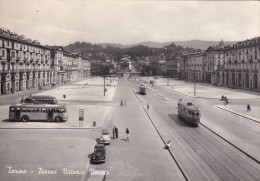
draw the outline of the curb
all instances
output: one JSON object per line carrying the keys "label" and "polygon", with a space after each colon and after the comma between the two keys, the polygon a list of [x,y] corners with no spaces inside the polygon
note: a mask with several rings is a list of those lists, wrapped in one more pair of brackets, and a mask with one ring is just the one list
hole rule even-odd
{"label": "curb", "polygon": [[[186,175],[183,168],[182,167],[180,163],[179,164],[176,158],[175,158],[171,150],[169,148],[168,150],[169,154],[170,154],[174,161],[177,166],[182,174],[185,180],[187,181],[189,180]],[[157,133],[163,142],[165,146],[166,144],[166,143],[163,137],[155,125],[150,116],[144,106],[143,108],[150,121]]]}
{"label": "curb", "polygon": [[92,130],[96,130],[100,128],[102,127],[93,128],[89,128],[79,127],[75,128],[77,127],[71,128],[67,127],[69,128],[0,128],[0,130],[3,129],[79,129]]}
{"label": "curb", "polygon": [[221,108],[223,107],[215,106],[218,108],[226,111],[237,115],[245,118],[251,120],[255,122],[260,123],[260,122],[254,119],[243,115],[235,112],[233,111],[231,111],[227,109]]}

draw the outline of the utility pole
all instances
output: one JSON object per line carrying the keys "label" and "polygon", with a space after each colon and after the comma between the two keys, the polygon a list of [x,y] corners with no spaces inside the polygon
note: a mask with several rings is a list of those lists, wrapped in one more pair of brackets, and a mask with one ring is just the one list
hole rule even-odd
{"label": "utility pole", "polygon": [[106,76],[104,74],[104,96],[106,96]]}
{"label": "utility pole", "polygon": [[194,96],[196,96],[196,74],[194,72]]}

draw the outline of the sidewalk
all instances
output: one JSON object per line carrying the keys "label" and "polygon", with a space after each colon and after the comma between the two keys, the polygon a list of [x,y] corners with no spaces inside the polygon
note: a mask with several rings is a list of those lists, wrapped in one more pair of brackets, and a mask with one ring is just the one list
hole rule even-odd
{"label": "sidewalk", "polygon": [[247,112],[247,108],[246,106],[248,105],[225,105],[227,106],[221,105],[216,106],[217,108],[222,109],[224,110],[238,115],[260,123],[260,106],[257,106],[251,107],[251,111]]}
{"label": "sidewalk", "polygon": [[197,83],[196,84],[196,89],[195,97],[194,94],[194,83],[192,82],[188,82],[180,80],[170,79],[169,80],[169,86],[167,86],[167,79],[165,78],[158,78],[160,79],[156,79],[156,84],[154,85],[160,85],[172,90],[188,96],[194,97],[208,98],[216,99],[220,99],[222,95],[227,97],[230,99],[260,99],[260,93],[245,91],[247,90],[231,89],[224,87],[213,86],[209,84]]}
{"label": "sidewalk", "polygon": [[[13,97],[9,97],[13,95],[7,95],[7,97],[0,97],[0,101],[5,100],[3,101],[7,103],[0,106],[0,115],[1,113],[0,122],[0,128],[43,128],[56,129],[58,128],[71,129],[75,128],[94,129],[98,128],[102,126],[106,115],[109,110],[111,100],[115,91],[117,82],[116,80],[112,81],[110,86],[107,86],[108,83],[110,85],[110,81],[108,78],[105,83],[107,91],[104,97],[104,79],[100,77],[96,78],[86,79],[76,82],[72,83],[42,91],[37,90],[33,90],[23,91],[24,97],[29,96],[30,92],[33,95],[51,95],[55,97],[61,105],[65,104],[67,108],[69,118],[66,122],[62,123],[50,122],[34,121],[30,121],[25,123],[21,122],[12,122],[8,121],[9,113],[8,111],[11,104],[11,102],[19,102],[22,93],[17,94]],[[84,121],[79,122],[79,109],[84,109]],[[64,99],[63,95],[67,95]]]}
{"label": "sidewalk", "polygon": [[[169,79],[169,86],[167,86],[167,79],[165,78],[160,78],[155,80],[156,82],[155,86],[159,85],[171,90],[190,97],[196,97],[210,99],[216,99],[220,100],[220,99],[222,95],[226,96],[230,100],[256,99],[260,99],[260,93],[250,92],[245,91],[243,90],[231,89],[223,87],[217,87],[200,83],[196,83],[196,96],[194,96],[194,83],[181,81],[182,80]],[[252,120],[258,122],[260,122],[260,111],[260,106],[253,106],[250,112],[247,112],[246,105],[231,105],[229,104],[225,106],[221,105],[216,106],[216,107],[232,113]],[[149,83],[150,78],[140,78],[140,83],[146,82],[145,86],[153,92],[156,92]]]}

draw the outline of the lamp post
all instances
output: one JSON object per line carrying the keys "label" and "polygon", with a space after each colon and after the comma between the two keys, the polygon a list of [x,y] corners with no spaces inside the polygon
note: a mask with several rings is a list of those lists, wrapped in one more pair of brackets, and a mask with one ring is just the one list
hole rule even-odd
{"label": "lamp post", "polygon": [[196,96],[196,85],[197,75],[198,74],[194,73],[194,96]]}
{"label": "lamp post", "polygon": [[106,76],[104,74],[104,97],[105,95],[106,90],[105,85],[105,80]]}

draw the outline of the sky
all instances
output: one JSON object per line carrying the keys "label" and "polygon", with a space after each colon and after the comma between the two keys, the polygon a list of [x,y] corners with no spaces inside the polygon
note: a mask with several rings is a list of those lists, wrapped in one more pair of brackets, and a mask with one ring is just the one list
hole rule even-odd
{"label": "sky", "polygon": [[0,27],[9,30],[18,34],[22,34],[29,38],[38,40],[43,45],[56,45],[65,46],[77,41],[81,42],[100,43],[111,43],[132,44],[149,41],[164,42],[195,40],[219,41],[222,39],[225,41],[241,41],[258,36],[260,36],[260,1],[185,1],[143,0],[43,0],[0,0]]}

